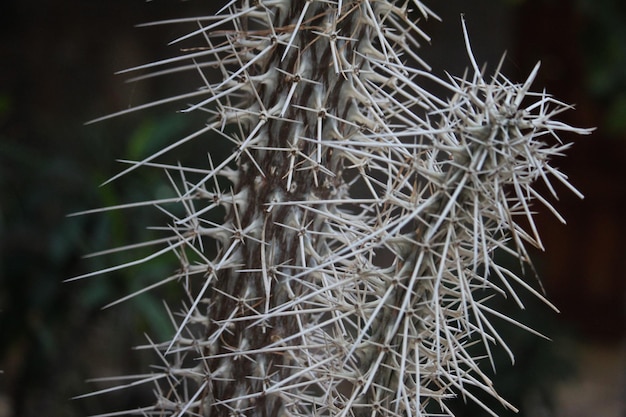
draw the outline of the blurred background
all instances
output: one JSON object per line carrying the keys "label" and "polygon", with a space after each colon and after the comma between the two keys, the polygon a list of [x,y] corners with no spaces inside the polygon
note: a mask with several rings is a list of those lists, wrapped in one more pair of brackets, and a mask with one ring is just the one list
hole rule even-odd
{"label": "blurred background", "polygon": [[[183,26],[136,28],[136,24],[168,18],[208,14],[222,2],[199,1],[81,0],[5,0],[0,3],[0,371],[0,417],[83,416],[150,404],[152,387],[74,400],[70,399],[102,387],[91,378],[146,372],[155,359],[130,348],[145,343],[144,333],[163,341],[171,331],[161,300],[176,297],[176,290],[168,287],[102,311],[103,306],[171,273],[172,259],[159,259],[145,266],[64,284],[65,279],[130,260],[123,253],[84,259],[86,254],[147,239],[151,232],[145,227],[164,223],[157,210],[116,212],[67,217],[72,212],[152,198],[161,194],[168,180],[155,170],[133,175],[99,188],[99,184],[124,168],[115,159],[138,159],[194,130],[204,121],[176,114],[177,105],[156,108],[87,126],[83,123],[109,113],[197,87],[198,79],[161,79],[129,84],[126,76],[114,72],[179,53],[166,43],[189,29]],[[558,315],[528,298],[526,312],[512,309],[508,313],[553,338],[552,343],[503,325],[518,361],[513,368],[504,356],[493,379],[505,397],[521,409],[519,415],[529,417],[626,417],[626,246],[626,215],[626,2],[615,0],[455,0],[429,4],[445,21],[424,23],[435,47],[426,44],[421,54],[437,73],[461,75],[468,64],[458,15],[464,11],[477,60],[493,69],[506,50],[505,73],[512,80],[523,81],[539,59],[543,64],[534,89],[544,88],[562,101],[576,105],[576,111],[562,114],[562,120],[578,127],[598,127],[592,137],[563,137],[577,142],[567,156],[556,163],[587,197],[582,201],[563,189],[557,207],[569,222],[566,227],[542,210],[537,217],[547,253],[535,253],[535,262],[549,298],[562,310]],[[458,416],[482,416],[481,411],[457,402]],[[198,154],[221,151],[209,142]]]}

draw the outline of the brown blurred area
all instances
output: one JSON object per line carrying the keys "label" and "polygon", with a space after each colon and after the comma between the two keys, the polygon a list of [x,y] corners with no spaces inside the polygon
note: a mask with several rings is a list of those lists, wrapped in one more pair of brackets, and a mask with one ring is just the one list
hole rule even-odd
{"label": "brown blurred area", "polygon": [[626,202],[626,134],[622,132],[610,132],[602,123],[608,109],[606,105],[590,96],[586,88],[585,57],[577,41],[584,32],[587,23],[584,15],[576,11],[571,2],[551,2],[529,1],[520,9],[519,18],[521,22],[533,22],[532,26],[518,25],[517,54],[523,73],[529,71],[535,61],[542,60],[542,67],[535,85],[545,86],[547,91],[560,100],[575,105],[575,111],[564,113],[561,119],[569,124],[582,127],[598,127],[592,136],[584,137],[565,137],[565,141],[575,141],[574,147],[556,164],[569,176],[571,181],[586,197],[582,201],[565,191],[557,205],[569,223],[565,226],[558,223],[547,213],[541,213],[539,220],[546,249],[543,272],[548,294],[562,310],[563,317],[576,323],[585,336],[610,343],[619,341],[625,336],[626,262],[626,250],[619,240],[626,235],[626,219],[623,215]]}
{"label": "brown blurred area", "polygon": [[[98,376],[145,371],[149,365],[129,348],[144,342],[143,333],[152,331],[158,318],[142,318],[152,307],[121,306],[101,312],[99,308],[131,290],[123,275],[77,284],[63,284],[62,280],[102,266],[81,259],[81,255],[136,236],[119,236],[110,230],[127,227],[121,218],[65,218],[67,213],[137,199],[118,188],[97,188],[102,181],[120,169],[113,161],[128,154],[128,140],[149,112],[84,127],[84,121],[184,89],[184,82],[194,89],[196,80],[156,81],[128,84],[115,71],[177,54],[178,50],[165,46],[185,27],[135,28],[136,23],[208,13],[222,2],[204,1],[75,0],[39,1],[5,0],[0,4],[0,370],[0,417],[79,416],[145,403],[151,392],[83,400],[69,400],[94,388],[83,381]],[[426,3],[444,18],[444,23],[427,22],[433,45],[424,45],[424,54],[436,71],[448,70],[459,76],[467,65],[458,16],[464,11],[479,63],[488,61],[492,69],[506,49],[505,73],[512,79],[522,81],[538,60],[543,64],[534,86],[545,89],[563,102],[575,104],[576,110],[564,113],[561,120],[576,126],[598,128],[590,137],[563,137],[576,143],[556,164],[586,197],[582,201],[563,188],[555,205],[569,223],[562,226],[547,210],[540,210],[537,221],[546,251],[533,255],[548,296],[561,311],[557,318],[548,310],[537,322],[554,321],[557,335],[550,348],[571,357],[573,372],[555,385],[552,410],[536,407],[526,417],[626,417],[626,244],[619,240],[626,235],[626,106],[620,114],[620,100],[626,100],[626,45],[622,30],[626,9],[616,1],[518,0],[460,0]],[[161,127],[152,115],[151,127]]]}
{"label": "brown blurred area", "polygon": [[[545,254],[538,255],[548,296],[561,309],[561,320],[576,329],[579,341],[577,377],[563,385],[559,390],[559,405],[556,416],[563,417],[607,416],[626,417],[626,245],[622,240],[626,235],[626,132],[623,128],[626,114],[615,114],[615,103],[626,95],[626,70],[621,66],[626,60],[626,47],[623,30],[626,17],[626,6],[617,2],[589,2],[592,8],[579,6],[582,2],[529,0],[524,2],[517,13],[516,55],[524,71],[529,71],[534,60],[542,60],[542,69],[536,83],[561,100],[575,105],[577,110],[563,114],[563,120],[573,125],[598,128],[592,136],[575,139],[575,145],[558,164],[585,197],[583,201],[564,191],[557,206],[569,224],[561,225],[548,213],[542,212],[538,221],[546,249]],[[599,87],[598,74],[614,74],[615,79],[604,91]],[[620,22],[613,37],[600,37],[598,33],[607,33],[616,22]],[[602,49],[613,58],[599,63],[588,62],[593,59],[600,60]],[[595,80],[596,94],[589,90]]]}

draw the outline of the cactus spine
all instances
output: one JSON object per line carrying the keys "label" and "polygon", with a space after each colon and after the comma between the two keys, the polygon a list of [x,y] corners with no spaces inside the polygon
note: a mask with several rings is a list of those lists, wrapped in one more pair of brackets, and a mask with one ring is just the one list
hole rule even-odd
{"label": "cactus spine", "polygon": [[[472,73],[464,78],[437,79],[415,53],[420,41],[429,39],[416,25],[410,7],[425,18],[436,16],[418,0],[399,2],[383,0],[231,0],[217,15],[188,20],[200,26],[184,38],[198,38],[198,49],[172,62],[201,75],[204,85],[196,91],[172,99],[196,99],[185,111],[207,111],[212,117],[203,129],[124,171],[152,165],[182,178],[176,189],[187,214],[183,219],[172,215],[171,236],[158,254],[172,250],[182,262],[176,275],[189,297],[181,303],[173,339],[165,343],[150,343],[164,361],[161,370],[134,383],[157,381],[156,403],[135,413],[148,415],[241,416],[409,416],[452,415],[445,399],[458,394],[478,402],[475,392],[483,390],[513,409],[496,391],[482,367],[491,357],[490,344],[507,346],[489,321],[494,316],[526,328],[486,306],[485,300],[495,294],[510,296],[521,305],[511,282],[543,297],[513,272],[494,260],[495,251],[507,252],[523,263],[530,262],[524,245],[542,246],[529,208],[533,200],[548,207],[562,220],[550,203],[531,187],[539,179],[554,194],[551,181],[561,182],[574,191],[563,174],[550,165],[550,159],[568,147],[558,140],[558,131],[588,132],[552,120],[567,107],[546,94],[529,92],[538,66],[521,85],[507,80],[498,70],[487,80],[474,61],[465,32]],[[211,148],[201,139],[212,133],[235,145],[234,153],[198,169],[157,163],[156,158],[193,139],[199,149]],[[430,93],[424,86],[434,83],[448,90],[450,97],[445,100]],[[207,213],[222,208],[226,214],[222,225],[207,220]],[[217,241],[218,255],[210,259],[204,250],[208,240]],[[204,173],[203,179],[189,184],[186,172]],[[218,82],[207,81],[216,67],[224,78]],[[482,343],[484,351],[476,355],[468,346]]]}

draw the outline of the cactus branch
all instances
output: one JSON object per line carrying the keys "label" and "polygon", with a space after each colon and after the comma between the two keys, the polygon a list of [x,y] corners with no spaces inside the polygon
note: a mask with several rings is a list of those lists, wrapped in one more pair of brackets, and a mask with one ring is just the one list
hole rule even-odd
{"label": "cactus branch", "polygon": [[[421,40],[430,41],[415,22],[415,12],[425,19],[437,17],[418,0],[400,2],[377,0],[232,0],[214,16],[158,22],[163,25],[197,23],[198,27],[172,43],[197,41],[193,52],[138,68],[161,73],[200,74],[200,89],[135,108],[141,109],[171,101],[195,99],[183,112],[205,112],[211,116],[205,127],[140,161],[133,162],[113,180],[141,167],[165,170],[186,213],[183,218],[170,214],[169,236],[151,243],[162,246],[142,259],[77,277],[84,278],[147,262],[165,253],[175,253],[180,261],[179,271],[162,282],[179,281],[187,297],[171,316],[175,329],[173,339],[144,346],[155,351],[163,364],[119,388],[156,382],[154,405],[127,412],[141,415],[282,417],[291,416],[413,416],[452,415],[446,400],[459,394],[497,415],[475,395],[482,390],[508,408],[515,408],[498,394],[483,367],[486,360],[493,368],[492,345],[498,344],[515,357],[490,321],[495,317],[531,332],[537,333],[486,305],[492,296],[508,296],[524,307],[513,286],[520,286],[550,304],[518,274],[500,263],[494,254],[503,252],[529,266],[527,245],[543,248],[533,217],[533,204],[543,205],[563,221],[553,205],[533,187],[540,180],[555,198],[553,180],[580,194],[550,162],[570,146],[559,141],[559,132],[590,133],[552,119],[568,107],[543,92],[530,92],[539,64],[521,85],[508,80],[498,69],[487,78],[472,55],[466,23],[461,24],[471,67],[465,77],[438,79],[416,53]],[[159,161],[190,141],[201,150],[220,138],[236,146],[222,161],[209,160],[208,167],[183,167]],[[425,87],[434,83],[448,91],[448,97],[437,97]],[[217,242],[217,255],[211,258],[204,247],[209,240]],[[214,223],[208,215],[220,209],[225,213],[222,224]],[[191,173],[201,175],[194,183],[185,178]],[[159,205],[166,200],[141,203]]]}

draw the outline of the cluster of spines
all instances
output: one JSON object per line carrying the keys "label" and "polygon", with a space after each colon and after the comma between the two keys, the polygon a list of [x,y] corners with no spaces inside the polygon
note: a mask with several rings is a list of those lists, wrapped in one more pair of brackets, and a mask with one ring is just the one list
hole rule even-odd
{"label": "cluster of spines", "polygon": [[[484,344],[484,357],[491,358],[490,344],[497,343],[508,349],[488,318],[493,315],[524,327],[490,308],[483,301],[494,293],[517,298],[511,281],[544,298],[514,273],[494,260],[494,252],[502,249],[527,264],[526,244],[541,247],[529,204],[535,199],[559,214],[531,185],[539,179],[553,192],[550,177],[570,187],[565,176],[550,165],[550,159],[564,149],[556,134],[563,130],[587,133],[552,120],[565,106],[544,93],[529,92],[537,67],[523,85],[510,82],[498,72],[487,82],[470,54],[472,77],[442,80],[433,76],[415,53],[419,38],[428,39],[411,20],[409,6],[417,9],[426,18],[435,16],[422,3],[379,0],[258,0],[253,2],[232,0],[214,16],[193,19],[200,27],[179,40],[197,37],[204,45],[196,52],[146,66],[176,65],[161,72],[196,70],[206,84],[196,91],[162,101],[197,98],[185,111],[205,111],[213,115],[206,127],[126,169],[122,174],[142,166],[154,166],[179,175],[182,186],[171,180],[187,215],[183,218],[172,215],[172,236],[165,239],[166,246],[134,265],[171,250],[181,261],[180,271],[165,281],[180,280],[189,296],[173,323],[177,331],[170,342],[148,344],[163,360],[160,370],[131,384],[157,381],[157,403],[135,412],[148,415],[259,416],[407,416],[452,415],[445,399],[460,394],[483,405],[474,392],[485,391],[512,409],[495,391],[477,356],[467,348],[477,342]],[[180,167],[156,161],[180,145],[212,134],[235,144],[235,151],[216,164],[209,157],[209,168]],[[422,80],[445,87],[452,97],[443,100],[423,89]],[[207,214],[219,207],[227,211],[222,225],[207,220]],[[218,255],[209,260],[205,246],[207,238],[217,242]],[[206,73],[217,67],[224,79],[214,84]],[[201,180],[189,183],[186,173],[204,174]],[[521,227],[515,219],[521,216],[530,227]],[[228,189],[220,185],[223,178],[231,182]]]}

